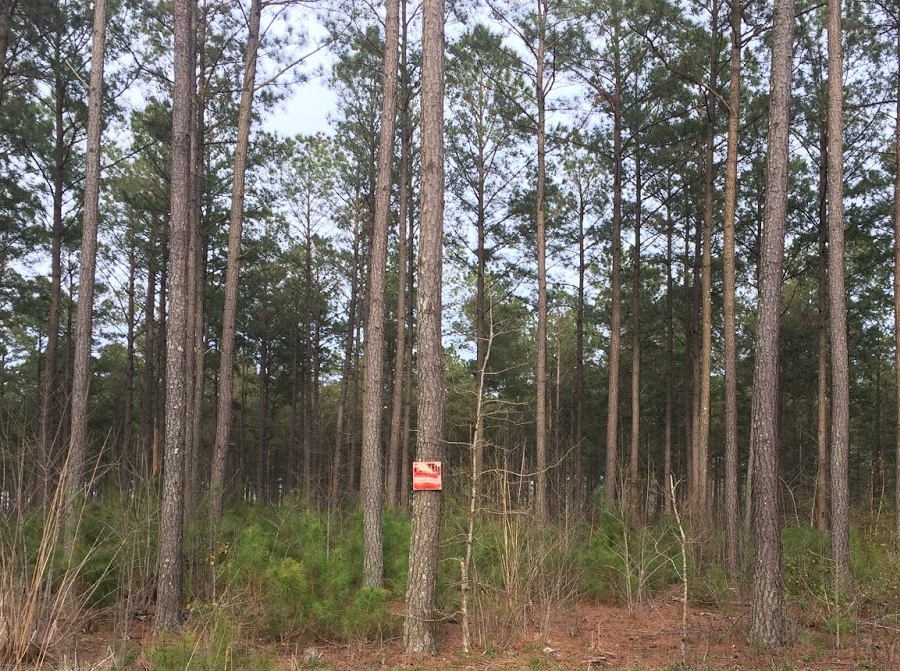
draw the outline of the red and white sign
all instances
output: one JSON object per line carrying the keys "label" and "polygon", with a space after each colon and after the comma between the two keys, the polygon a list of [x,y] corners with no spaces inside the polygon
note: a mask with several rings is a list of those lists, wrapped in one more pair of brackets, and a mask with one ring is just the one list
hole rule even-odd
{"label": "red and white sign", "polygon": [[441,470],[441,462],[437,461],[430,461],[426,462],[413,462],[413,473],[412,482],[414,491],[439,491],[442,489]]}

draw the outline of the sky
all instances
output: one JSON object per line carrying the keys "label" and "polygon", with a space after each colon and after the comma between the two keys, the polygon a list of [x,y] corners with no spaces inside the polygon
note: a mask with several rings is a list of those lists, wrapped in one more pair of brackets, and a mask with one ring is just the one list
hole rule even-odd
{"label": "sky", "polygon": [[291,136],[299,133],[310,134],[321,132],[330,133],[329,115],[335,111],[335,95],[325,84],[320,76],[295,87],[293,96],[284,102],[266,119],[265,126],[267,130],[274,131],[284,136]]}

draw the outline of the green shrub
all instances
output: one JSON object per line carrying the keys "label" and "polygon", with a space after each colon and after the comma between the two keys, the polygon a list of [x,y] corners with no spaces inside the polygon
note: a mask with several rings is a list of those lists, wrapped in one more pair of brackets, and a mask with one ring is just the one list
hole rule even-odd
{"label": "green shrub", "polygon": [[[243,604],[241,615],[264,637],[279,639],[309,633],[336,640],[378,637],[394,631],[393,619],[387,606],[390,598],[403,598],[408,560],[409,523],[391,512],[384,515],[385,590],[362,590],[362,519],[360,514],[329,518],[292,506],[277,508],[254,509],[255,522],[242,528],[236,520],[230,519],[222,526],[235,534],[231,540],[223,540],[228,550],[217,570],[217,582]],[[228,513],[245,519],[247,511],[242,506]]]}
{"label": "green shrub", "polygon": [[604,601],[633,602],[678,580],[683,569],[677,530],[669,518],[662,518],[651,526],[637,526],[630,523],[626,514],[601,500],[595,500],[594,525],[589,536],[580,549],[576,562],[581,571],[580,586],[585,595]]}
{"label": "green shrub", "polygon": [[782,533],[783,549],[784,583],[787,598],[802,603],[808,600],[810,596],[820,600],[826,598],[833,589],[833,573],[830,558],[828,534],[806,526],[792,526],[784,529]]}

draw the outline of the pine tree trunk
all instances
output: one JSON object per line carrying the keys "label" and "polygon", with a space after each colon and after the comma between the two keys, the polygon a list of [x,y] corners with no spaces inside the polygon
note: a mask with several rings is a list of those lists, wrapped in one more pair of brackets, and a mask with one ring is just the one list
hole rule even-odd
{"label": "pine tree trunk", "polygon": [[301,468],[297,450],[298,444],[297,436],[299,387],[303,374],[300,369],[299,363],[300,353],[300,333],[301,329],[298,325],[292,329],[292,335],[290,379],[291,388],[290,393],[290,407],[288,424],[286,484],[287,490],[298,492],[302,490],[300,484],[302,480]]}
{"label": "pine tree trunk", "polygon": [[548,316],[547,299],[545,202],[546,160],[545,137],[546,93],[544,78],[545,36],[547,16],[546,0],[538,0],[537,5],[538,14],[535,88],[537,104],[537,169],[536,202],[537,279],[538,287],[536,362],[535,384],[536,388],[536,487],[535,514],[539,524],[549,520],[548,456],[547,397],[547,324]]}
{"label": "pine tree trunk", "polygon": [[731,0],[731,48],[728,111],[728,131],[726,157],[726,175],[724,201],[723,284],[725,406],[725,568],[728,577],[736,577],[739,573],[740,549],[739,530],[740,522],[739,499],[739,456],[737,438],[738,409],[737,404],[737,358],[735,304],[736,300],[735,279],[735,230],[741,87],[742,27],[742,0]]}
{"label": "pine tree trunk", "polygon": [[673,375],[674,353],[674,327],[673,232],[672,207],[671,203],[673,196],[671,180],[672,176],[671,170],[667,176],[666,225],[666,381],[665,404],[664,449],[663,483],[662,487],[664,494],[664,508],[667,513],[673,512],[673,465],[672,461],[673,435]]}
{"label": "pine tree trunk", "polygon": [[[418,347],[419,393],[417,432],[417,459],[424,461],[441,461],[443,454],[442,434],[444,388],[442,346],[442,248],[444,201],[443,110],[444,94],[444,0],[424,0],[423,13],[421,136],[421,216],[418,273]],[[434,614],[441,513],[441,492],[419,491],[414,493],[412,507],[412,527],[403,647],[407,653],[435,652],[437,645]]]}
{"label": "pine tree trunk", "polygon": [[412,412],[413,370],[413,343],[415,336],[415,321],[414,317],[415,301],[415,274],[413,270],[415,258],[415,238],[413,208],[409,207],[407,251],[408,255],[407,292],[408,298],[407,302],[406,327],[408,336],[406,340],[406,360],[408,364],[408,368],[404,383],[403,428],[401,436],[400,506],[401,510],[409,510],[409,503],[411,484],[411,462],[410,457],[412,436],[411,425]]}
{"label": "pine tree trunk", "polygon": [[314,281],[312,252],[313,248],[312,213],[310,208],[306,229],[306,239],[304,259],[305,289],[305,326],[303,340],[302,393],[303,408],[301,477],[302,491],[307,496],[312,493],[313,409],[313,377],[314,361],[317,355],[313,350],[312,341],[314,328],[312,310]]}
{"label": "pine tree trunk", "polygon": [[335,426],[335,444],[332,456],[331,479],[329,490],[329,510],[336,510],[341,496],[341,485],[344,469],[343,458],[345,427],[345,418],[348,394],[352,373],[356,324],[360,245],[360,222],[358,209],[354,214],[353,266],[351,273],[351,283],[350,298],[348,308],[348,321],[344,349],[344,357]]}
{"label": "pine tree trunk", "polygon": [[830,445],[831,449],[831,540],[836,593],[843,593],[850,584],[849,514],[849,367],[844,280],[843,160],[843,53],[841,41],[841,0],[828,0],[827,14],[828,64],[827,106],[828,170],[827,190],[828,196],[828,273],[832,392]]}
{"label": "pine tree trunk", "polygon": [[632,310],[632,365],[631,388],[631,436],[628,487],[629,496],[628,501],[630,509],[638,514],[640,483],[639,478],[640,436],[640,391],[641,357],[640,306],[641,243],[642,193],[641,153],[637,135],[635,135],[635,187],[634,242],[632,257],[632,290],[631,294]]}
{"label": "pine tree trunk", "polygon": [[716,97],[719,49],[718,0],[713,0],[711,12],[711,45],[709,69],[709,86],[711,91],[706,94],[706,114],[705,183],[702,246],[702,306],[698,437],[695,456],[697,464],[696,503],[694,510],[695,521],[701,528],[709,523],[710,516],[709,477],[708,473],[709,457],[711,362],[712,354],[712,234],[714,211],[715,141],[717,110],[717,101]]}
{"label": "pine tree trunk", "polygon": [[609,373],[606,440],[606,464],[604,486],[605,499],[611,502],[616,500],[618,451],[619,368],[620,364],[621,330],[621,208],[623,181],[622,150],[621,69],[619,43],[620,28],[617,14],[614,8],[612,17],[614,30],[614,65],[615,89],[612,102],[613,108],[613,152],[614,170],[613,193],[612,229],[611,322],[611,331],[609,351]]}
{"label": "pine tree trunk", "polygon": [[154,413],[154,431],[151,474],[156,478],[162,467],[162,456],[160,452],[165,443],[167,371],[167,341],[168,337],[166,317],[168,313],[169,261],[169,229],[171,217],[167,217],[162,252],[162,263],[160,277],[160,297],[159,310],[157,318],[159,323],[156,357],[157,361],[156,369],[159,373],[156,382],[156,387]]}
{"label": "pine tree trunk", "polygon": [[257,503],[269,503],[268,461],[269,457],[268,452],[269,446],[268,437],[269,363],[268,359],[269,347],[268,340],[264,337],[260,344],[259,385],[258,430],[256,476],[255,490]]}
{"label": "pine tree trunk", "polygon": [[752,409],[754,464],[753,472],[754,528],[756,539],[756,556],[751,614],[750,641],[763,648],[774,648],[783,644],[783,584],[781,563],[782,546],[780,533],[778,443],[774,419],[778,411],[779,339],[784,238],[787,209],[788,170],[794,7],[793,0],[775,0],[770,83],[769,126],[765,220],[761,245],[759,276],[759,301]]}
{"label": "pine tree trunk", "polygon": [[83,486],[83,466],[85,458],[87,427],[87,403],[89,390],[92,337],[92,323],[99,214],[103,84],[107,11],[107,0],[95,0],[92,35],[91,70],[89,88],[88,118],[84,203],[75,351],[72,393],[71,427],[66,474],[65,523],[65,545],[70,558],[74,548],[77,521],[76,499]]}
{"label": "pine tree trunk", "polygon": [[818,358],[817,373],[817,466],[814,513],[816,528],[824,532],[828,532],[828,494],[829,472],[828,449],[828,394],[827,297],[828,285],[827,262],[827,157],[826,134],[823,126],[820,136],[820,144],[818,250],[819,255],[818,268],[817,347]]}
{"label": "pine tree trunk", "polygon": [[[579,263],[578,268],[578,282],[576,311],[575,378],[574,406],[574,440],[576,452],[576,461],[580,463],[580,458],[584,448],[585,437],[584,420],[585,390],[585,356],[584,335],[585,301],[586,249],[585,239],[586,201],[583,184],[579,181],[578,222],[579,227],[578,244]],[[573,474],[580,484],[583,478],[580,467]]]}
{"label": "pine tree trunk", "polygon": [[[895,182],[893,220],[894,228],[894,264],[893,273],[895,352],[900,352],[900,70],[898,70],[896,83],[897,91],[897,102],[895,136]],[[895,487],[894,500],[895,524],[894,529],[896,541],[900,542],[900,431],[896,431],[895,460]],[[900,417],[900,356],[895,356],[896,411],[897,417]],[[895,27],[897,34],[897,42],[896,53],[900,62],[900,20]]]}
{"label": "pine tree trunk", "polygon": [[[65,124],[64,113],[65,109],[66,83],[61,74],[56,73],[54,90],[54,160],[52,174],[52,189],[53,211],[51,249],[51,277],[48,331],[41,385],[41,411],[38,464],[41,474],[41,502],[45,505],[50,501],[55,473],[54,465],[59,425],[57,418],[58,378],[58,362],[61,278],[61,255],[63,227],[64,174],[66,161]],[[60,62],[60,35],[54,37],[55,62]]]}
{"label": "pine tree trunk", "polygon": [[871,496],[870,511],[873,516],[877,513],[877,508],[879,507],[884,486],[883,471],[882,410],[881,359],[875,361],[876,368],[875,375],[875,396],[874,419],[871,458],[871,486],[870,490]]}
{"label": "pine tree trunk", "polygon": [[229,221],[228,255],[226,263],[225,294],[222,333],[220,349],[219,384],[217,395],[216,427],[213,449],[210,485],[210,519],[214,524],[221,518],[225,484],[225,474],[231,425],[233,390],[235,325],[237,306],[240,256],[245,190],[245,179],[250,128],[252,121],[252,108],[261,16],[261,0],[253,0],[249,19],[245,69],[238,119],[238,137],[235,149],[231,207]]}
{"label": "pine tree trunk", "polygon": [[694,481],[692,451],[694,424],[693,412],[695,393],[695,378],[694,374],[695,352],[694,311],[693,298],[696,294],[692,285],[692,269],[694,265],[690,252],[692,239],[690,222],[686,220],[684,228],[684,239],[682,269],[683,275],[682,289],[684,298],[684,331],[685,353],[683,405],[684,449],[679,459],[680,465],[679,472],[683,473],[688,494],[686,500],[689,501]]}
{"label": "pine tree trunk", "polygon": [[401,143],[400,153],[398,211],[399,231],[398,235],[397,340],[394,373],[392,384],[392,394],[386,487],[386,497],[388,508],[397,509],[400,501],[399,490],[401,479],[401,432],[403,428],[404,387],[409,365],[407,358],[406,340],[412,335],[405,327],[407,296],[407,223],[410,176],[410,154],[411,133],[409,127],[409,89],[407,59],[407,31],[406,0],[400,0],[400,28],[401,32],[400,63],[401,80],[400,85],[401,106],[399,116]]}
{"label": "pine tree trunk", "polygon": [[[198,447],[199,433],[194,430],[199,428],[197,399],[202,397],[202,356],[198,362],[198,341],[202,319],[202,283],[200,263],[200,230],[201,208],[200,204],[202,145],[201,130],[199,120],[202,114],[199,92],[191,97],[191,110],[189,188],[189,246],[187,266],[188,300],[187,351],[185,355],[185,451],[184,505],[186,510],[191,511],[196,507],[198,472]],[[198,7],[192,3],[190,41],[191,80],[196,82],[197,30]]]}
{"label": "pine tree trunk", "polygon": [[136,345],[135,329],[136,315],[135,297],[136,287],[136,242],[133,234],[129,234],[129,248],[128,252],[129,266],[129,272],[127,289],[126,328],[126,370],[124,411],[122,436],[118,443],[115,468],[119,490],[126,491],[127,487],[126,475],[130,470],[133,423],[134,388]]}
{"label": "pine tree trunk", "polygon": [[[691,432],[689,457],[690,471],[688,482],[690,495],[688,502],[689,514],[696,515],[700,498],[700,460],[698,454],[701,431],[701,373],[703,365],[701,360],[702,350],[702,247],[703,227],[702,220],[698,220],[695,227],[693,239],[694,249],[692,272],[692,285],[691,306],[689,310],[689,320],[691,331],[691,350],[690,359],[692,366],[689,373],[691,377],[690,422]],[[697,165],[702,165],[704,159],[702,155]]]}
{"label": "pine tree trunk", "polygon": [[194,85],[190,55],[191,0],[174,0],[175,72],[173,95],[171,204],[169,274],[168,286],[169,304],[166,344],[165,456],[159,543],[156,628],[160,632],[177,630],[182,624],[182,556],[184,513],[184,464],[186,405],[185,384],[186,358],[189,352],[188,257],[190,246],[190,158],[191,102]]}
{"label": "pine tree trunk", "polygon": [[360,402],[360,356],[362,348],[362,338],[363,320],[362,315],[357,315],[356,329],[354,335],[353,359],[351,369],[349,433],[350,442],[349,446],[348,493],[355,493],[359,492],[361,463],[360,444],[361,435],[360,418],[361,411]]}
{"label": "pine tree trunk", "polygon": [[156,248],[155,239],[157,222],[154,218],[150,224],[147,249],[147,280],[145,294],[144,319],[144,366],[142,384],[141,428],[141,454],[139,460],[140,469],[138,473],[146,478],[150,475],[150,463],[153,448],[154,402],[156,384],[154,363],[156,346],[155,337],[156,267]]}
{"label": "pine tree trunk", "polygon": [[361,491],[363,510],[363,528],[364,560],[363,585],[367,587],[381,587],[383,583],[383,560],[381,515],[384,496],[383,455],[381,440],[382,416],[385,302],[385,284],[388,232],[390,221],[391,178],[393,165],[397,95],[399,22],[399,0],[386,0],[385,47],[383,63],[383,87],[374,226],[371,242],[368,294],[368,313],[365,325],[362,420],[362,468]]}

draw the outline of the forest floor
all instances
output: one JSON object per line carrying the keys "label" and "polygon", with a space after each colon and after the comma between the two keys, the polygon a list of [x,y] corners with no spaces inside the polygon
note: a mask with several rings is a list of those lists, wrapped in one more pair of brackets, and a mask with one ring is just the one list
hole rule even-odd
{"label": "forest floor", "polygon": [[[476,647],[469,655],[461,652],[461,624],[448,622],[440,627],[440,652],[436,657],[404,655],[399,639],[338,645],[320,641],[286,646],[263,646],[265,655],[281,671],[301,671],[308,669],[343,671],[376,669],[397,670],[443,671],[457,670],[538,671],[584,670],[589,671],[822,671],[863,670],[892,671],[900,669],[900,630],[881,621],[857,622],[853,631],[839,637],[822,622],[802,621],[793,613],[788,626],[789,644],[776,654],[759,653],[747,642],[748,610],[736,604],[723,609],[688,608],[685,642],[682,648],[683,608],[674,591],[650,599],[631,614],[626,607],[581,602],[553,613],[543,635],[540,622],[530,621],[522,632],[508,632],[509,643],[487,651]],[[100,661],[109,643],[109,631],[104,635],[102,627],[80,643],[81,651]],[[139,647],[152,642],[148,627],[137,627],[131,641]],[[142,655],[128,668],[145,671],[153,668]],[[91,669],[104,671],[123,667],[98,662]]]}

